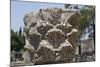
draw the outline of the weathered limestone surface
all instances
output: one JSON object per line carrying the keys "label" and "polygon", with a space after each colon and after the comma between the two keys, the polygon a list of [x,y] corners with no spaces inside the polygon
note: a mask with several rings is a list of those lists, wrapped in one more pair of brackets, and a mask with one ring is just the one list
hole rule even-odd
{"label": "weathered limestone surface", "polygon": [[75,43],[76,38],[74,34],[76,34],[77,31],[78,33],[77,24],[78,20],[77,22],[79,16],[78,12],[65,10],[58,8],[54,8],[48,9],[49,8],[45,9],[42,9],[28,13],[24,16],[25,31],[26,43],[25,48],[27,48],[27,52],[28,50],[30,55],[31,61],[32,62],[34,62],[36,64],[40,64],[45,63],[43,64],[50,63],[64,62],[68,62],[72,61],[75,56],[75,49],[77,45]]}

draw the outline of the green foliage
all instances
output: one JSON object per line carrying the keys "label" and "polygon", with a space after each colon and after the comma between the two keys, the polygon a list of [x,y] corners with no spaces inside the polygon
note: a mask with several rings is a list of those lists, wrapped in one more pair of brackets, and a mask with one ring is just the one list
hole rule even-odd
{"label": "green foliage", "polygon": [[72,4],[65,4],[65,8],[70,8],[68,7]]}
{"label": "green foliage", "polygon": [[[90,24],[91,20],[93,20],[94,17],[95,19],[95,6],[87,5],[86,5],[81,8],[83,9],[79,9],[77,10],[80,10],[80,14],[81,14],[78,21],[79,21],[78,24],[79,24],[77,28],[78,28],[79,32],[77,34],[80,36],[85,28]],[[65,7],[66,9],[70,7],[72,5],[67,4],[69,5],[65,4]],[[77,6],[76,8],[74,6],[74,10],[75,9],[77,9],[77,8],[78,6],[79,5],[74,5]],[[75,20],[75,19],[74,18],[74,20]]]}
{"label": "green foliage", "polygon": [[81,15],[79,19],[80,24],[79,22],[80,26],[80,28],[79,26],[80,30],[84,30],[85,27],[86,29],[86,25],[87,27],[90,23],[90,22],[93,18],[94,16],[95,18],[95,7],[93,6],[86,6],[88,5],[84,6],[82,10],[80,10]]}
{"label": "green foliage", "polygon": [[25,43],[25,39],[23,35],[21,35],[21,28],[18,33],[19,33],[18,35],[16,31],[15,33],[12,29],[11,32],[11,52],[12,50],[19,51],[24,48]]}
{"label": "green foliage", "polygon": [[20,26],[19,32],[19,36],[23,35],[22,34],[22,30]]}
{"label": "green foliage", "polygon": [[93,6],[84,6],[82,10],[80,10],[80,13],[81,15],[79,19],[79,25],[80,23],[79,28],[80,31],[78,32],[80,37],[81,35],[82,34],[84,29],[90,24],[91,20],[93,20],[94,17],[95,19],[95,7]]}

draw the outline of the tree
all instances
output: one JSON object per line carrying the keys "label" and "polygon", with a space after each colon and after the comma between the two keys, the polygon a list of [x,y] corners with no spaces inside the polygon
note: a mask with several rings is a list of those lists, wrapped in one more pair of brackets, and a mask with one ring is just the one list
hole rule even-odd
{"label": "tree", "polygon": [[69,8],[71,5],[72,4],[65,4],[65,8]]}
{"label": "tree", "polygon": [[21,35],[21,28],[18,33],[19,33],[18,35],[16,31],[15,33],[11,28],[11,52],[12,50],[19,51],[24,48],[25,43],[25,39],[23,35]]}
{"label": "tree", "polygon": [[19,36],[23,35],[22,34],[22,28],[20,26],[19,32]]}
{"label": "tree", "polygon": [[[94,20],[95,16],[95,6],[87,5],[86,5],[81,8],[83,9],[77,9],[79,10],[81,15],[80,16],[78,20],[80,22],[76,23],[80,25],[78,25],[78,30],[79,30],[77,34],[78,34],[78,35],[80,39],[81,34],[82,36],[83,30],[85,30],[86,27],[90,24],[91,20]],[[69,8],[70,5],[65,4],[65,8]],[[75,8],[79,7],[79,5],[74,5],[78,7],[73,7]],[[76,19],[72,20],[75,21],[75,20]]]}
{"label": "tree", "polygon": [[84,6],[82,10],[80,10],[81,15],[79,19],[80,23],[80,29],[83,30],[86,26],[90,24],[91,18],[92,20],[95,16],[95,7],[93,6],[86,6],[88,5]]}

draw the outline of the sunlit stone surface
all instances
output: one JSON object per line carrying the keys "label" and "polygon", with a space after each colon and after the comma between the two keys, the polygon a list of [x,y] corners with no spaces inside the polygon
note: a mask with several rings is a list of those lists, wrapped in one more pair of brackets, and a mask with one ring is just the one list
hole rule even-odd
{"label": "sunlit stone surface", "polygon": [[[75,43],[75,38],[76,38],[74,34],[78,32],[78,30],[76,26],[77,22],[79,21],[76,21],[77,20],[79,15],[78,12],[73,11],[63,10],[59,8],[52,8],[50,9],[42,9],[28,13],[24,16],[25,31],[26,43],[25,47],[27,50],[27,52],[25,52],[24,60],[26,63],[31,62],[35,63],[36,64],[56,63],[67,62],[72,62],[72,61],[75,56],[75,50],[77,45]],[[73,20],[71,19],[76,19],[75,21],[71,21]],[[74,24],[75,22],[76,24]]]}

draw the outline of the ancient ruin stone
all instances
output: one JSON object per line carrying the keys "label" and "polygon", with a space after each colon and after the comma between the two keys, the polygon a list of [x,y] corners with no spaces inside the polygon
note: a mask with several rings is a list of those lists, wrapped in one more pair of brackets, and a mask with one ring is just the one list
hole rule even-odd
{"label": "ancient ruin stone", "polygon": [[54,28],[52,29],[51,29],[47,32],[46,37],[47,41],[51,43],[52,44],[54,48],[58,48],[63,41],[64,43],[65,38],[66,38],[63,32],[62,31],[62,30]]}
{"label": "ancient ruin stone", "polygon": [[[76,49],[75,38],[76,40],[74,33],[79,31],[77,29],[77,28],[75,24],[75,23],[79,22],[77,21],[72,21],[72,19],[76,19],[77,20],[78,18],[78,13],[74,11],[62,10],[64,9],[56,8],[47,9],[49,8],[45,9],[39,9],[41,10],[31,12],[26,14],[24,18],[25,28],[26,45],[25,48],[29,49],[30,50],[26,50],[29,52],[31,60],[32,63],[32,59],[35,64],[49,63],[70,62],[75,56],[75,47]],[[34,50],[32,51],[31,52],[31,47]]]}
{"label": "ancient ruin stone", "polygon": [[49,29],[53,28],[53,26],[49,24],[44,23],[42,24],[41,25],[37,27],[38,32],[42,35],[42,39],[45,39],[45,36],[48,30],[51,30]]}

